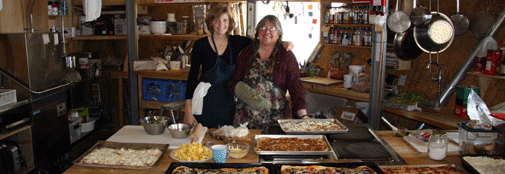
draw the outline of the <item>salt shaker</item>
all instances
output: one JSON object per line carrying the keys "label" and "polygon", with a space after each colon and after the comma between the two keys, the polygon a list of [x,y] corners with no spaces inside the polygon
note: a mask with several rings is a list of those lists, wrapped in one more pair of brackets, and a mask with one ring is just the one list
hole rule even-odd
{"label": "salt shaker", "polygon": [[448,145],[448,139],[445,133],[444,132],[434,131],[432,135],[430,137],[428,143],[428,155],[430,159],[435,160],[441,160],[445,159],[447,151]]}

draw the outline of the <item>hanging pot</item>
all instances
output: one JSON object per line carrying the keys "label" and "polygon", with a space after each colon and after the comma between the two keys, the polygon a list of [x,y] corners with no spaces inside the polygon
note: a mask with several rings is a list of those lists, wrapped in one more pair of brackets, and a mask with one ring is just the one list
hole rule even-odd
{"label": "hanging pot", "polygon": [[398,10],[398,1],[400,0],[397,0],[396,5],[396,11],[391,14],[388,18],[387,23],[389,28],[393,31],[397,33],[401,33],[406,31],[409,27],[410,28],[411,23],[409,15],[406,12]]}
{"label": "hanging pot", "polygon": [[460,13],[459,8],[459,0],[457,0],[457,9],[456,13],[450,16],[450,18],[452,22],[454,25],[455,31],[455,35],[459,36],[460,35],[464,34],[467,31],[469,27],[469,22],[470,24],[468,17],[467,17],[462,13]]}
{"label": "hanging pot", "polygon": [[454,30],[454,26],[450,19],[445,14],[437,12],[431,12],[432,16],[431,21],[427,24],[414,27],[414,38],[416,43],[420,49],[427,53],[434,54],[445,51],[449,47],[452,42],[454,38],[455,31]]}
{"label": "hanging pot", "polygon": [[[417,7],[416,0],[413,1],[414,4],[413,4],[415,8],[412,11],[410,15],[410,17],[412,25],[417,26],[430,22],[431,18],[432,18],[431,13],[428,12],[427,13],[425,8],[418,6]],[[430,8],[431,6],[431,0],[430,2]]]}
{"label": "hanging pot", "polygon": [[395,34],[394,43],[394,51],[398,58],[408,61],[418,57],[423,52],[417,45],[414,38],[413,33],[413,28],[411,28],[406,31],[402,33],[397,33]]}

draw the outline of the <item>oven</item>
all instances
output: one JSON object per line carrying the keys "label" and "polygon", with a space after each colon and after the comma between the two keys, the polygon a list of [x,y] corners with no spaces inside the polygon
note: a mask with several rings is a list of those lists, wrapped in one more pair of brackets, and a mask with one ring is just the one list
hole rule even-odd
{"label": "oven", "polygon": [[[368,162],[373,162],[379,165],[404,165],[406,163],[398,154],[373,131],[368,124],[344,124],[349,130],[345,133],[329,134],[325,135],[328,141],[331,145],[332,150],[335,154],[327,155],[260,155],[259,158],[261,163],[318,163],[327,159],[334,159],[353,162],[357,161]],[[280,127],[278,123],[263,126],[262,134],[285,134],[283,130]]]}

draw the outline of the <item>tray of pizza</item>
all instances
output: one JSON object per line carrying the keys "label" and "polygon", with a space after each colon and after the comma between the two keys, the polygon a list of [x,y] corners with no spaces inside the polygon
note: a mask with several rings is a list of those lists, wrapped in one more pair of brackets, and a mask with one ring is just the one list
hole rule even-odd
{"label": "tray of pizza", "polygon": [[474,174],[501,174],[505,173],[505,156],[501,155],[480,155],[475,154],[471,155],[462,155],[462,164],[463,168],[467,170],[469,173]]}
{"label": "tray of pizza", "polygon": [[253,151],[259,155],[333,155],[335,154],[326,136],[322,135],[255,135],[253,147]]}
{"label": "tray of pizza", "polygon": [[160,157],[164,155],[169,145],[167,144],[156,144],[134,143],[124,143],[110,142],[101,140],[96,143],[82,155],[78,158],[73,161],[74,164],[79,166],[98,167],[118,168],[135,169],[143,169],[152,168],[159,161]]}
{"label": "tray of pizza", "polygon": [[343,133],[347,133],[348,128],[344,126],[341,122],[336,119],[279,119],[278,122],[282,130],[287,134],[328,134]]}
{"label": "tray of pizza", "polygon": [[371,162],[343,162],[339,163],[330,163],[308,164],[274,164],[275,173],[282,174],[290,174],[294,171],[298,171],[301,173],[345,173],[368,174],[384,174],[380,167],[375,163]]}
{"label": "tray of pizza", "polygon": [[426,173],[437,173],[458,174],[469,174],[468,172],[461,167],[457,165],[451,164],[434,164],[430,165],[389,165],[379,166],[385,174],[394,174],[413,173],[417,173],[421,174]]}
{"label": "tray of pizza", "polygon": [[171,163],[171,164],[165,174],[175,174],[175,173],[179,174],[208,173],[225,173],[225,172],[241,174],[242,173],[252,173],[263,174],[274,173],[274,168],[272,164],[250,163]]}

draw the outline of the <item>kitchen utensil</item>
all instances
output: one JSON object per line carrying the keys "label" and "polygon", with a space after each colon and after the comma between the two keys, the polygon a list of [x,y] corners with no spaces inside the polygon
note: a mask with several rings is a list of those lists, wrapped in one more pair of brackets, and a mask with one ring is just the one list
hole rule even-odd
{"label": "kitchen utensil", "polygon": [[402,137],[406,135],[407,133],[407,129],[405,128],[398,128],[392,125],[385,117],[381,117],[384,122],[390,127],[391,127],[392,130],[395,136]]}
{"label": "kitchen utensil", "polygon": [[[427,13],[425,8],[418,6],[417,5],[416,0],[413,1],[414,4],[413,4],[415,8],[412,11],[410,15],[410,20],[411,18],[412,25],[416,26],[424,24],[429,22],[430,21],[432,16],[431,13],[428,12]],[[431,6],[431,0],[430,1],[430,8]]]}
{"label": "kitchen utensil", "polygon": [[431,11],[432,17],[431,21],[427,24],[414,27],[414,38],[416,43],[420,49],[427,53],[434,54],[445,51],[449,47],[452,42],[454,38],[454,27],[449,17],[442,13],[433,11],[432,13]]}
{"label": "kitchen utensil", "polygon": [[169,117],[161,116],[148,116],[141,119],[140,118],[140,122],[147,134],[152,135],[158,135],[163,134],[168,124],[169,119],[167,118]]}
{"label": "kitchen utensil", "polygon": [[414,38],[413,33],[413,28],[411,28],[406,31],[402,33],[396,33],[394,39],[394,50],[397,57],[401,59],[406,61],[411,60],[417,57],[423,52],[417,45]]}
{"label": "kitchen utensil", "polygon": [[459,9],[460,5],[459,4],[460,0],[457,0],[457,8],[456,13],[450,16],[450,18],[454,26],[455,31],[455,35],[457,35],[458,36],[463,34],[468,30],[469,26],[469,20],[467,16],[466,16],[462,13],[460,13]]}
{"label": "kitchen utensil", "polygon": [[189,137],[191,130],[192,126],[188,125],[190,124],[182,123],[177,123],[173,124],[172,123],[169,127],[168,125],[168,130],[169,130],[173,138],[180,139]]}
{"label": "kitchen utensil", "polygon": [[400,0],[397,0],[396,5],[395,12],[392,13],[389,17],[387,22],[388,26],[391,30],[395,32],[400,33],[404,32],[410,27],[411,23],[409,15],[407,13],[403,11],[399,11],[398,8],[398,1]]}
{"label": "kitchen utensil", "polygon": [[487,36],[489,31],[492,27],[494,22],[495,22],[495,15],[490,12],[489,9],[491,4],[489,4],[488,8],[484,11],[479,12],[472,20],[470,23],[470,27],[469,28],[474,34],[477,38],[481,38]]}
{"label": "kitchen utensil", "polygon": [[394,132],[398,131],[398,128],[392,125],[386,118],[382,117],[381,116],[382,119],[392,130]]}

